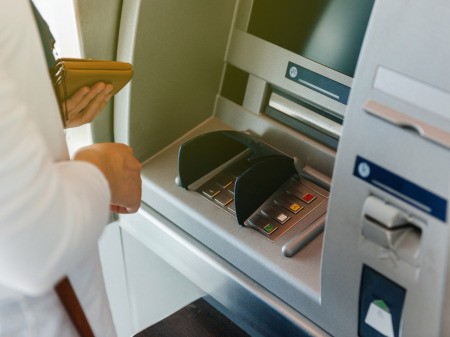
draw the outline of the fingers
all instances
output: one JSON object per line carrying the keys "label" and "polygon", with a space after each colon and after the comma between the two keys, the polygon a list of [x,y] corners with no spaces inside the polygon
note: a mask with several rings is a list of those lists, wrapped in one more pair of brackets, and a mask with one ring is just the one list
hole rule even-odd
{"label": "fingers", "polygon": [[121,146],[124,151],[123,157],[122,174],[122,180],[123,178],[121,189],[123,188],[122,192],[112,196],[111,204],[115,205],[114,209],[116,213],[127,214],[137,212],[141,204],[142,182],[140,173],[141,171],[141,164],[134,156],[132,148],[124,144],[116,144],[117,146]]}
{"label": "fingers", "polygon": [[[80,113],[83,114],[83,118],[86,122],[91,121],[102,111],[106,104],[112,96],[111,92],[112,92],[113,88],[111,84],[107,84],[103,89],[98,92],[96,89],[91,89],[90,93],[86,95],[84,100],[82,102],[83,104],[88,100],[87,104]],[[91,92],[95,92],[95,96],[91,93]]]}
{"label": "fingers", "polygon": [[139,209],[141,202],[142,186],[142,182],[140,173],[141,169],[141,164],[138,159],[134,156],[132,148],[124,144],[112,143],[96,143],[81,149],[75,153],[74,160],[83,160],[91,163],[95,165],[101,170],[108,182],[111,191],[110,210],[116,213],[134,213]]}
{"label": "fingers", "polygon": [[[126,184],[127,185],[123,186],[125,190],[122,198],[116,199],[119,207],[118,211],[125,214],[129,213],[133,213],[137,212],[140,207],[141,202],[142,190],[141,167],[141,163],[134,157],[132,148],[128,146],[129,154],[127,157],[125,162],[124,169],[127,173],[128,177],[123,180],[126,180]],[[114,197],[111,201],[114,202]]]}
{"label": "fingers", "polygon": [[63,105],[65,110],[67,108],[68,112],[74,110],[79,112],[82,108],[78,108],[79,103],[83,100],[85,96],[89,93],[90,89],[89,87],[82,87],[74,93],[71,97],[67,99],[64,105]]}
{"label": "fingers", "polygon": [[63,104],[64,108],[67,108],[67,112],[71,115],[75,115],[81,112],[96,95],[100,92],[105,89],[105,84],[101,82],[95,84],[91,87],[83,87],[76,91],[71,97],[66,100],[65,104]]}
{"label": "fingers", "polygon": [[110,211],[114,213],[121,214],[129,214],[126,207],[116,205],[112,205],[111,203],[110,207]]}
{"label": "fingers", "polygon": [[87,107],[90,102],[99,94],[105,89],[106,85],[105,83],[100,82],[95,84],[89,89],[89,90],[87,94],[82,97],[82,98],[79,102],[74,110],[74,113],[78,113]]}
{"label": "fingers", "polygon": [[68,119],[66,122],[66,127],[75,127],[92,122],[95,118],[103,109],[112,96],[113,86],[110,84],[106,84],[102,82],[98,82],[90,88],[84,87],[80,89],[65,102],[62,105],[65,112],[67,110]]}
{"label": "fingers", "polygon": [[139,210],[140,206],[140,201],[139,204],[134,206],[135,207],[127,207],[110,204],[110,211],[114,213],[121,214],[130,214],[135,213]]}

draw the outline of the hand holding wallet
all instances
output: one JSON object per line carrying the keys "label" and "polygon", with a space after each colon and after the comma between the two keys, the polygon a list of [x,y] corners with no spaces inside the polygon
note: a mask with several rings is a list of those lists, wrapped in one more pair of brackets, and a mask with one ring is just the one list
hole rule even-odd
{"label": "hand holding wallet", "polygon": [[[57,60],[55,67],[51,70],[52,80],[58,100],[61,104],[73,95],[76,91],[85,86],[91,86],[98,82],[109,83],[113,85],[113,89],[112,93],[115,94],[121,90],[131,79],[133,75],[133,68],[131,64],[125,62],[89,59],[63,58]],[[66,113],[67,109],[61,109],[61,112],[64,124],[66,124],[68,117]]]}

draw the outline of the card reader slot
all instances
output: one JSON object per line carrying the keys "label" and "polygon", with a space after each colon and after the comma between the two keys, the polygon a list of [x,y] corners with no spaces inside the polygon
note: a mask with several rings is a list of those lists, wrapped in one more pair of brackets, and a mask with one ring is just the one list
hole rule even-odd
{"label": "card reader slot", "polygon": [[365,215],[365,219],[370,222],[374,224],[384,228],[390,231],[404,230],[413,226],[411,223],[407,222],[397,225],[393,228],[389,228],[383,223],[379,221],[375,218],[370,216],[371,215]]}
{"label": "card reader slot", "polygon": [[364,203],[362,213],[362,235],[367,239],[382,247],[395,251],[398,256],[409,262],[414,264],[420,247],[421,229],[422,225],[420,222],[396,207],[374,196],[369,196]]}

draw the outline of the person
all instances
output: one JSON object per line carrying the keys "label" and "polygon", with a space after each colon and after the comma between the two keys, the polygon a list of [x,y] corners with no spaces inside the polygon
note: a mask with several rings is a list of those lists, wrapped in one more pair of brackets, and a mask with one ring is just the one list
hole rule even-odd
{"label": "person", "polygon": [[[106,337],[115,335],[111,314],[108,310],[104,288],[97,287],[102,281],[98,271],[97,241],[108,221],[110,209],[119,213],[134,213],[140,208],[141,191],[140,164],[134,156],[131,148],[123,144],[106,143],[93,145],[80,149],[70,161],[58,106],[50,80],[43,50],[29,0],[4,0],[0,13],[0,122],[0,336],[17,337],[25,336],[42,337],[72,337],[77,335],[53,288],[67,274],[83,304],[90,306],[96,317],[89,320],[96,336]],[[75,109],[91,111],[91,115],[79,119],[76,123],[82,123],[96,115],[98,109],[108,97],[108,89],[105,84],[101,83],[80,94],[74,105]],[[88,104],[81,103],[85,97]]]}

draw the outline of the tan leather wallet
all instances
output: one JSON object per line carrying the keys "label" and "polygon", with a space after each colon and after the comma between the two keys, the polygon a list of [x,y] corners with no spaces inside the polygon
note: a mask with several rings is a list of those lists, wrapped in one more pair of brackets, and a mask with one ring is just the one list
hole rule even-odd
{"label": "tan leather wallet", "polygon": [[[98,82],[111,83],[113,86],[113,94],[119,92],[131,79],[133,75],[133,68],[131,64],[125,62],[104,60],[88,59],[62,58],[57,60],[55,67],[51,71],[54,88],[59,101],[62,104],[79,89],[85,86],[91,86]],[[62,112],[64,124],[67,120],[67,116]],[[68,109],[60,109],[66,111]]]}

